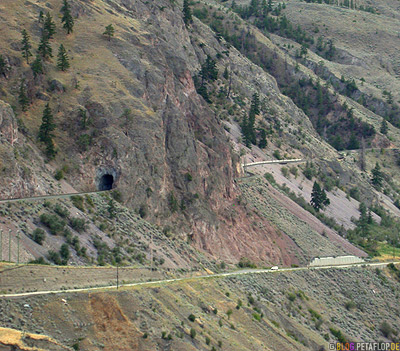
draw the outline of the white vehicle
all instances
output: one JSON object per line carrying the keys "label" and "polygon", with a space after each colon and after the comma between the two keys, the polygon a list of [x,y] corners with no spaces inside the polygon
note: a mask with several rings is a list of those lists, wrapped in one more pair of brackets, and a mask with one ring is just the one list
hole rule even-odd
{"label": "white vehicle", "polygon": [[274,266],[269,269],[273,271],[275,270],[278,270],[280,268],[278,266]]}

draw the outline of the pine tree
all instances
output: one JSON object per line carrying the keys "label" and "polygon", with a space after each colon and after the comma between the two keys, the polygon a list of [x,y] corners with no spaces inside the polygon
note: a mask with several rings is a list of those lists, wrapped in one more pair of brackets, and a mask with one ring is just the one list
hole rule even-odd
{"label": "pine tree", "polygon": [[371,180],[373,185],[374,185],[378,188],[380,188],[382,185],[383,179],[383,175],[381,171],[381,167],[380,166],[377,162],[375,167],[372,171],[372,178]]}
{"label": "pine tree", "polygon": [[67,0],[63,0],[63,5],[61,9],[61,13],[63,14],[62,20],[61,20],[63,24],[63,29],[64,27],[67,31],[67,35],[68,34],[72,33],[74,24],[74,21],[72,15],[71,16],[70,6]]}
{"label": "pine tree", "polygon": [[388,133],[388,127],[387,123],[385,119],[382,119],[381,128],[380,127],[380,132],[385,135]]}
{"label": "pine tree", "polygon": [[200,73],[199,73],[202,78],[202,82],[205,80],[212,81],[210,82],[215,81],[218,77],[218,70],[216,67],[216,61],[211,58],[208,54],[206,60],[202,66]]}
{"label": "pine tree", "polygon": [[35,60],[32,62],[31,67],[34,77],[35,78],[39,75],[44,73],[42,61],[39,55],[37,55]]}
{"label": "pine tree", "polygon": [[268,12],[272,12],[273,9],[272,4],[272,0],[268,0]]}
{"label": "pine tree", "polygon": [[247,130],[248,134],[248,136],[252,144],[256,145],[256,134],[254,126],[255,126],[255,115],[254,111],[251,110],[249,114]]}
{"label": "pine tree", "polygon": [[65,48],[62,43],[59,48],[58,55],[57,63],[57,67],[62,71],[66,71],[70,66],[69,61],[69,59]]}
{"label": "pine tree", "polygon": [[266,147],[267,146],[266,131],[265,129],[261,129],[260,132],[260,140],[258,146],[262,149]]}
{"label": "pine tree", "polygon": [[229,72],[227,67],[226,66],[223,74],[223,78],[227,80],[228,80],[229,76]]}
{"label": "pine tree", "polygon": [[56,153],[54,144],[53,139],[53,135],[52,133],[55,129],[54,119],[49,104],[47,103],[43,112],[42,121],[39,131],[38,137],[41,142],[45,143],[46,147],[46,153],[49,158],[54,158]]}
{"label": "pine tree", "polygon": [[6,72],[6,62],[3,56],[0,53],[0,77],[1,75],[5,76]]}
{"label": "pine tree", "polygon": [[330,200],[327,197],[326,193],[324,189],[321,189],[320,185],[315,181],[313,187],[312,191],[310,204],[312,205],[317,212],[330,204]]}
{"label": "pine tree", "polygon": [[258,93],[257,92],[253,94],[252,99],[250,111],[254,113],[255,115],[259,115],[260,113],[260,102]]}
{"label": "pine tree", "polygon": [[189,1],[188,0],[184,0],[183,5],[183,19],[186,26],[187,26],[193,22],[192,13],[189,5]]}
{"label": "pine tree", "polygon": [[44,33],[43,33],[38,49],[38,54],[45,60],[51,57],[53,58],[51,45],[50,45],[48,36]]}
{"label": "pine tree", "polygon": [[46,155],[47,155],[49,159],[53,159],[55,157],[56,153],[55,147],[54,143],[52,139],[50,139],[46,144]]}
{"label": "pine tree", "polygon": [[241,126],[242,135],[244,143],[247,147],[251,148],[252,145],[251,138],[249,131],[249,122],[246,114],[244,114],[243,117],[242,121]]}
{"label": "pine tree", "polygon": [[44,14],[42,10],[41,10],[38,17],[38,21],[39,23],[43,23],[44,21]]}
{"label": "pine tree", "polygon": [[44,23],[43,31],[43,35],[48,37],[48,39],[52,39],[56,31],[56,26],[49,12],[47,12],[46,17]]}
{"label": "pine tree", "polygon": [[26,60],[29,65],[29,57],[33,56],[30,50],[32,46],[31,46],[28,33],[27,32],[24,28],[22,31],[22,37],[23,37],[21,42],[22,46],[22,55]]}
{"label": "pine tree", "polygon": [[114,36],[114,30],[115,32],[113,25],[111,24],[105,27],[105,32],[102,34],[108,37],[108,41],[109,41],[112,39],[110,38]]}
{"label": "pine tree", "polygon": [[22,111],[26,112],[29,104],[29,100],[26,94],[25,81],[26,80],[22,80],[20,86],[18,99],[19,103],[21,106]]}

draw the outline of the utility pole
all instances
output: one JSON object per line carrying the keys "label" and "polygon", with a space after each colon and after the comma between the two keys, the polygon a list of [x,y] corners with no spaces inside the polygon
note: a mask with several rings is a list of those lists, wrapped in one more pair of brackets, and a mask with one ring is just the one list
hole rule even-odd
{"label": "utility pole", "polygon": [[151,241],[149,246],[150,248],[150,263],[151,273],[153,270],[153,233],[151,230]]}
{"label": "utility pole", "polygon": [[20,250],[20,231],[18,231],[17,234],[17,263],[19,266]]}
{"label": "utility pole", "polygon": [[11,229],[9,229],[9,258],[8,262],[11,262]]}
{"label": "utility pole", "polygon": [[119,287],[119,266],[117,262],[117,291]]}

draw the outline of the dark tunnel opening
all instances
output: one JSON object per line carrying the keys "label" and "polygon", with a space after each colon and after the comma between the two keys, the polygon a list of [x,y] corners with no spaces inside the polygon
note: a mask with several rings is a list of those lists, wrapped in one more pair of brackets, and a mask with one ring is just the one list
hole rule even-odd
{"label": "dark tunnel opening", "polygon": [[102,191],[110,190],[113,188],[114,178],[112,175],[108,174],[104,174],[100,179],[99,184],[99,189],[97,190]]}

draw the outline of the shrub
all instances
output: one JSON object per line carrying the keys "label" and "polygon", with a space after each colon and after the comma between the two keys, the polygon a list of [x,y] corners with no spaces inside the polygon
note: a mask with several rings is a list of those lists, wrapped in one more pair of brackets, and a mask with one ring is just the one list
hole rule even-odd
{"label": "shrub", "polygon": [[308,310],[312,317],[316,319],[321,319],[321,315],[319,313],[314,310],[310,308]]}
{"label": "shrub", "polygon": [[185,176],[186,181],[190,182],[191,180],[192,182],[193,178],[191,174],[190,173],[186,173]]}
{"label": "shrub", "polygon": [[275,184],[276,182],[273,175],[271,173],[267,172],[264,174],[264,178],[271,184]]}
{"label": "shrub", "polygon": [[255,268],[258,267],[247,258],[246,257],[242,257],[239,262],[238,265],[241,268]]}
{"label": "shrub", "polygon": [[54,176],[56,180],[60,181],[60,180],[64,178],[64,173],[62,169],[58,170],[57,170]]}
{"label": "shrub", "polygon": [[63,257],[63,263],[66,263],[70,257],[70,253],[68,244],[64,243],[63,245],[62,243],[60,250],[60,255],[62,259]]}
{"label": "shrub", "polygon": [[290,173],[294,175],[295,177],[296,179],[298,175],[298,168],[294,166],[293,165],[290,169]]}
{"label": "shrub", "polygon": [[40,221],[49,228],[50,231],[52,235],[57,235],[62,233],[65,227],[66,223],[62,220],[56,215],[48,214],[43,214],[41,215],[40,216]]}
{"label": "shrub", "polygon": [[85,210],[84,207],[83,203],[84,201],[83,197],[82,197],[78,195],[73,195],[75,196],[71,196],[71,200],[74,206],[80,210],[83,211]]}
{"label": "shrub", "polygon": [[261,321],[261,315],[255,312],[252,314],[252,315],[255,320],[260,321]]}
{"label": "shrub", "polygon": [[59,205],[61,204],[56,204],[54,210],[59,216],[63,218],[67,218],[69,217],[69,213],[68,209],[63,206]]}
{"label": "shrub", "polygon": [[287,178],[289,174],[289,172],[288,168],[284,167],[282,167],[281,170],[282,175]]}
{"label": "shrub", "polygon": [[85,220],[81,218],[73,218],[70,220],[70,224],[73,229],[79,232],[82,232],[86,230],[87,225]]}
{"label": "shrub", "polygon": [[122,193],[118,190],[116,189],[111,192],[111,196],[112,196],[114,200],[120,203],[122,202]]}
{"label": "shrub", "polygon": [[29,261],[28,264],[36,264],[46,265],[50,264],[46,261],[45,261],[44,257],[39,257],[38,259],[32,260]]}
{"label": "shrub", "polygon": [[355,305],[354,301],[348,301],[347,303],[346,301],[345,308],[349,311],[355,308],[356,307],[356,303]]}
{"label": "shrub", "polygon": [[255,300],[253,296],[249,295],[248,298],[248,302],[253,305],[255,302]]}
{"label": "shrub", "polygon": [[48,253],[48,259],[53,262],[57,265],[61,265],[62,262],[59,253],[56,252],[52,250],[49,250]]}
{"label": "shrub", "polygon": [[206,345],[210,345],[211,341],[211,340],[207,335],[205,339]]}
{"label": "shrub", "polygon": [[358,188],[356,187],[354,187],[350,189],[349,192],[350,197],[351,197],[356,200],[359,201],[360,201],[360,192]]}
{"label": "shrub", "polygon": [[192,322],[194,322],[196,318],[193,314],[190,314],[188,317],[188,319]]}
{"label": "shrub", "polygon": [[226,313],[228,317],[228,319],[229,319],[233,312],[232,309],[229,309]]}
{"label": "shrub", "polygon": [[191,328],[190,331],[190,335],[193,340],[196,336],[196,334],[197,334],[195,329],[193,328]]}
{"label": "shrub", "polygon": [[169,207],[171,212],[176,212],[178,209],[178,202],[175,196],[171,191],[168,196],[168,201]]}
{"label": "shrub", "polygon": [[273,153],[273,155],[276,159],[281,160],[282,158],[279,150],[275,150]]}
{"label": "shrub", "polygon": [[379,330],[381,331],[383,335],[387,338],[391,335],[393,331],[391,327],[388,322],[384,321],[380,326]]}
{"label": "shrub", "polygon": [[36,228],[33,232],[32,235],[32,239],[37,243],[41,245],[42,245],[43,242],[45,238],[45,232],[44,230],[40,228]]}
{"label": "shrub", "polygon": [[346,339],[343,335],[341,331],[332,327],[329,328],[329,329],[333,336],[334,335],[340,343],[346,343]]}

